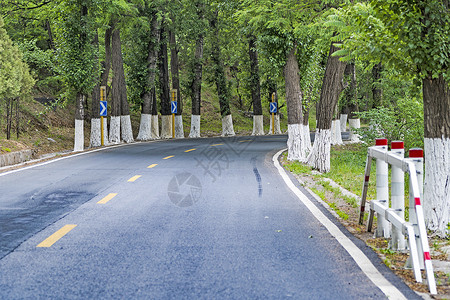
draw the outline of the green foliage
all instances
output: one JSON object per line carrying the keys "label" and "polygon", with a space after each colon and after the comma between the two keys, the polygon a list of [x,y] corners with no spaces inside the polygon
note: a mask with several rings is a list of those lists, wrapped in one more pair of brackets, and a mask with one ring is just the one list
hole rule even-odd
{"label": "green foliage", "polygon": [[[92,43],[97,27],[94,14],[98,4],[95,0],[70,0],[59,3],[59,7],[56,31],[58,70],[63,76],[65,83],[72,89],[77,92],[88,94],[95,85],[99,70],[98,55],[95,45]],[[86,12],[82,11],[86,8]]]}
{"label": "green foliage", "polygon": [[27,64],[23,62],[22,54],[17,46],[13,44],[6,31],[3,27],[4,25],[3,20],[0,16],[0,99],[5,98],[14,98],[26,95],[30,90],[34,84],[34,81],[29,72]]}
{"label": "green foliage", "polygon": [[418,147],[423,148],[423,141],[424,137],[423,128],[423,104],[416,99],[400,99],[396,104],[389,107],[381,107],[369,110],[369,111],[359,113],[359,116],[364,119],[368,120],[370,126],[357,129],[356,132],[361,136],[361,140],[370,145],[374,142],[375,138],[387,138],[388,141],[401,140],[405,142],[406,148]]}

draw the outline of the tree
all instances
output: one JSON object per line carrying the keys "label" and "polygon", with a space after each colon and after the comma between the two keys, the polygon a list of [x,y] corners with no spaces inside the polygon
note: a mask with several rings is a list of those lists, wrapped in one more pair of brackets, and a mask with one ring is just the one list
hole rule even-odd
{"label": "tree", "polygon": [[218,8],[211,7],[215,10],[211,12],[210,18],[211,36],[212,34],[211,43],[212,41],[211,50],[211,54],[213,69],[213,80],[215,83],[219,101],[221,117],[222,117],[222,136],[235,136],[229,100],[231,98],[225,74],[223,59],[221,51],[221,42],[219,18],[219,12]]}
{"label": "tree", "polygon": [[308,157],[308,164],[321,172],[328,172],[330,168],[331,127],[332,118],[340,95],[344,87],[342,83],[345,67],[346,64],[340,60],[338,56],[332,56],[338,49],[334,43],[332,43],[330,48],[322,86],[320,98],[317,110],[317,126],[315,138],[312,150]]}
{"label": "tree", "polygon": [[[34,83],[34,81],[29,72],[28,66],[23,62],[21,53],[18,47],[12,43],[4,27],[3,19],[0,16],[0,49],[3,49],[0,53],[0,104],[2,99],[6,102],[7,119],[6,117],[7,133],[7,139],[9,139],[11,131],[13,110],[14,106],[16,107],[16,116],[18,113],[18,108],[19,98],[24,96],[29,93]],[[17,135],[19,135],[19,124],[16,124]]]}
{"label": "tree", "polygon": [[249,53],[250,63],[250,69],[251,73],[250,76],[251,92],[253,108],[253,130],[252,135],[264,135],[263,120],[263,116],[261,98],[260,77],[259,72],[259,68],[258,55],[256,43],[256,37],[251,33],[248,38]]}
{"label": "tree", "polygon": [[333,16],[336,27],[340,30],[344,48],[339,55],[346,55],[350,58],[358,57],[377,63],[383,58],[383,64],[392,66],[406,74],[413,72],[421,79],[424,109],[425,157],[425,177],[423,205],[428,228],[444,237],[448,232],[448,224],[450,220],[450,158],[450,90],[449,86],[450,70],[450,23],[449,0],[416,0],[412,1],[398,0],[374,0],[369,4],[359,3],[338,12]]}
{"label": "tree", "polygon": [[84,109],[87,95],[91,92],[96,83],[97,73],[98,70],[96,57],[97,53],[96,49],[92,42],[96,31],[95,17],[92,13],[96,7],[96,2],[92,0],[68,0],[59,4],[58,11],[59,16],[56,38],[57,51],[60,71],[63,76],[66,83],[76,95],[75,128],[75,132],[74,151],[82,151],[84,148]]}
{"label": "tree", "polygon": [[195,8],[197,17],[194,29],[194,33],[196,37],[195,50],[193,59],[190,63],[190,83],[189,81],[192,107],[191,126],[189,137],[200,137],[200,126],[201,104],[201,87],[202,79],[203,59],[204,37],[204,30],[203,26],[205,5],[204,6],[203,0],[199,0],[192,6]]}

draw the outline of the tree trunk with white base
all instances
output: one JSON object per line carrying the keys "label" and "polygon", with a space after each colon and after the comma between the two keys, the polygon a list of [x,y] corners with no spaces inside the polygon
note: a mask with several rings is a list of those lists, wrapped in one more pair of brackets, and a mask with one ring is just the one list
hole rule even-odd
{"label": "tree trunk with white base", "polygon": [[90,143],[90,147],[97,147],[101,146],[101,122],[100,118],[91,118],[91,124]]}
{"label": "tree trunk with white base", "polygon": [[135,141],[134,140],[132,130],[131,120],[130,115],[122,115],[121,118],[121,125],[122,137],[123,141],[127,143],[131,143]]}
{"label": "tree trunk with white base", "polygon": [[284,68],[284,72],[286,95],[286,101],[288,113],[288,139],[287,143],[288,149],[288,160],[295,160],[304,161],[306,157],[306,154],[304,146],[304,142],[302,139],[302,124],[303,120],[302,105],[302,94],[300,86],[299,68],[296,56],[296,46],[295,44],[288,54],[285,67]]}
{"label": "tree trunk with white base", "polygon": [[[200,137],[200,126],[201,104],[201,92],[203,57],[203,51],[204,37],[201,32],[197,37],[195,54],[194,55],[194,61],[191,72],[192,80],[190,85],[191,91],[192,102],[191,119],[191,128],[189,136],[191,138],[196,138]],[[199,22],[203,22],[204,16],[203,5],[199,5],[197,10],[197,14]]]}
{"label": "tree trunk with white base", "polygon": [[332,121],[332,128],[331,126],[332,134],[332,145],[341,145],[343,144],[341,132],[340,120],[338,119]]}
{"label": "tree trunk with white base", "polygon": [[316,129],[315,139],[312,151],[309,155],[307,161],[308,165],[321,172],[325,173],[330,170],[330,160],[331,138],[331,129]]}
{"label": "tree trunk with white base", "polygon": [[191,128],[189,136],[191,138],[199,138],[200,136],[200,120],[201,116],[199,115],[191,115]]}
{"label": "tree trunk with white base", "polygon": [[349,119],[349,120],[350,138],[351,142],[355,143],[359,143],[360,142],[359,135],[354,132],[353,129],[359,129],[360,127],[360,120],[359,118],[357,119]]}
{"label": "tree trunk with white base", "polygon": [[75,128],[74,147],[74,151],[83,151],[84,149],[84,106],[86,95],[82,94],[83,93],[78,92],[76,98],[76,102],[75,123]]}
{"label": "tree trunk with white base", "polygon": [[263,120],[263,115],[253,115],[253,128],[252,135],[257,135],[255,136],[264,135]]}
{"label": "tree trunk with white base", "polygon": [[[280,116],[279,114],[275,114],[274,116],[275,128],[274,133],[277,134],[281,134],[280,121]],[[270,128],[267,134],[270,135],[272,135],[273,130],[272,117],[271,115],[270,117]]]}
{"label": "tree trunk with white base", "polygon": [[161,130],[161,135],[160,133],[161,138],[165,139],[169,139],[172,138],[173,133],[172,132],[172,115],[162,115],[161,118],[162,123]]}
{"label": "tree trunk with white base", "polygon": [[346,132],[346,127],[348,116],[347,114],[340,114],[340,122],[341,132]]}
{"label": "tree trunk with white base", "polygon": [[426,156],[425,171],[424,194],[424,199],[423,203],[426,221],[429,229],[435,231],[442,237],[446,236],[448,229],[450,209],[450,138],[434,138],[436,139],[425,138],[425,152]]}
{"label": "tree trunk with white base", "polygon": [[120,130],[121,126],[120,125],[121,121],[121,117],[119,116],[111,116],[110,122],[110,126],[109,139],[110,144],[118,144],[121,142],[120,135]]}
{"label": "tree trunk with white base", "polygon": [[176,115],[175,118],[175,137],[179,139],[180,138],[184,138],[184,128],[183,124],[182,115]]}
{"label": "tree trunk with white base", "polygon": [[302,136],[303,134],[302,140],[304,144],[306,156],[311,152],[312,148],[312,146],[310,134],[310,130],[309,125],[302,124]]}
{"label": "tree trunk with white base", "polygon": [[222,136],[235,136],[235,134],[233,126],[232,115],[230,114],[231,115],[226,115],[226,116],[222,118]]}
{"label": "tree trunk with white base", "polygon": [[141,97],[142,103],[142,111],[141,115],[139,131],[138,135],[137,140],[146,141],[152,139],[152,120],[153,100],[156,96],[155,82],[158,52],[159,40],[160,37],[159,32],[159,28],[158,17],[156,13],[152,16],[151,27],[151,37],[147,46],[148,52],[147,61],[148,65],[147,69],[148,73],[147,78],[149,89],[143,93]]}
{"label": "tree trunk with white base", "polygon": [[442,74],[437,78],[433,78],[431,74],[423,80],[424,120],[425,128],[424,132],[425,138],[425,167],[424,198],[423,202],[424,208],[425,220],[429,229],[435,232],[442,237],[446,237],[448,233],[448,227],[450,220],[450,117],[450,88],[447,80],[445,80]]}
{"label": "tree trunk with white base", "polygon": [[303,133],[303,128],[301,124],[288,124],[288,139],[287,143],[288,151],[288,160],[295,160],[299,161],[304,162],[306,157],[306,149],[303,139],[302,141]]}
{"label": "tree trunk with white base", "polygon": [[151,139],[152,137],[151,124],[151,114],[145,114],[143,113],[141,114],[139,132],[137,138],[137,140],[142,141],[146,141]]}
{"label": "tree trunk with white base", "polygon": [[332,42],[329,53],[319,102],[317,106],[317,128],[313,147],[308,159],[308,164],[321,172],[328,172],[330,168],[331,131],[332,117],[340,95],[343,89],[343,78],[346,65],[344,62],[340,61],[340,57],[331,55],[339,49]]}
{"label": "tree trunk with white base", "polygon": [[158,139],[160,138],[159,129],[159,117],[157,114],[155,115],[152,114],[151,119],[151,125],[152,139]]}

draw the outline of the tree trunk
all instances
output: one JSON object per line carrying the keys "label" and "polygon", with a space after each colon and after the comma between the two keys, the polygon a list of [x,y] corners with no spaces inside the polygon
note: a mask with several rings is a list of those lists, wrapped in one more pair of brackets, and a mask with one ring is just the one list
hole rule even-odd
{"label": "tree trunk", "polygon": [[83,151],[84,149],[84,115],[85,113],[84,108],[84,104],[86,97],[86,95],[85,95],[80,92],[78,92],[76,96],[76,100],[75,121],[75,134],[74,147],[74,151]]}
{"label": "tree trunk", "polygon": [[[114,76],[112,82],[112,95],[111,108],[110,129],[109,139],[110,137],[110,143],[115,144],[120,143],[121,140],[120,135],[120,126],[121,104],[122,103],[121,98],[122,96],[120,88],[120,68],[123,68],[121,56],[120,44],[117,44],[117,33],[113,22],[111,22],[112,47],[111,48],[111,63]],[[105,44],[107,43],[105,40]]]}
{"label": "tree trunk", "polygon": [[319,102],[317,106],[317,126],[315,139],[312,151],[309,155],[307,161],[309,165],[321,172],[328,172],[330,168],[331,128],[333,114],[340,95],[343,89],[343,85],[342,81],[346,64],[340,61],[338,56],[331,56],[338,48],[332,43],[330,48]]}
{"label": "tree trunk", "polygon": [[141,96],[142,104],[142,109],[139,132],[137,139],[143,141],[152,139],[152,115],[153,101],[155,90],[156,72],[157,66],[158,48],[160,37],[159,29],[159,25],[156,13],[151,20],[151,37],[147,47],[148,51],[147,61],[148,65],[148,76],[147,80],[148,84],[148,90]]}
{"label": "tree trunk", "polygon": [[169,33],[169,39],[171,54],[170,66],[171,70],[172,80],[172,88],[177,90],[177,113],[175,117],[175,138],[184,138],[184,130],[182,118],[182,114],[183,106],[180,87],[179,74],[179,63],[178,54],[179,50],[177,45],[175,31],[171,30]]}
{"label": "tree trunk", "polygon": [[116,83],[118,90],[119,94],[120,108],[121,112],[120,117],[120,126],[122,134],[122,138],[126,143],[130,143],[134,141],[133,136],[130,116],[129,105],[127,99],[127,89],[125,79],[125,75],[124,71],[122,53],[121,49],[120,30],[119,28],[115,28],[112,34],[112,61],[114,73],[114,79],[118,78]]}
{"label": "tree trunk", "polygon": [[[90,143],[90,147],[97,147],[101,146],[101,141],[100,106],[100,95],[101,77],[97,79],[97,83],[93,90],[91,94],[92,101],[91,110],[91,126]],[[96,32],[93,43],[97,50],[99,49],[99,41],[98,32]],[[102,73],[106,71],[104,69]],[[98,57],[95,59],[98,60]]]}
{"label": "tree trunk", "polygon": [[191,83],[192,106],[191,128],[189,136],[190,138],[200,137],[200,119],[201,97],[201,93],[202,71],[203,49],[203,36],[204,35],[200,34],[197,40],[194,60],[193,71],[194,78]]}
{"label": "tree trunk", "polygon": [[258,56],[256,45],[256,37],[250,34],[249,39],[249,46],[250,68],[250,79],[251,89],[253,108],[253,130],[252,135],[264,135],[263,122],[262,105],[261,101],[260,88],[259,65]]}
{"label": "tree trunk", "polygon": [[151,93],[152,97],[152,111],[151,122],[152,139],[158,139],[160,138],[159,131],[159,119],[157,105],[156,92],[156,88],[153,88]]}
{"label": "tree trunk", "polygon": [[302,94],[300,84],[299,68],[296,56],[296,45],[289,52],[284,70],[285,83],[288,118],[288,139],[287,143],[288,149],[288,160],[297,160],[304,161],[306,156],[306,151],[302,135]]}
{"label": "tree trunk", "polygon": [[54,50],[55,50],[55,45],[50,23],[48,19],[47,20],[46,18],[45,25],[47,31],[48,37],[48,45],[49,49]]}
{"label": "tree trunk", "polygon": [[16,98],[15,102],[16,108],[15,107],[16,113],[16,138],[19,139],[20,128],[19,111],[19,104],[20,98]]}
{"label": "tree trunk", "polygon": [[220,107],[220,111],[222,119],[222,136],[234,136],[235,134],[233,126],[229,102],[230,94],[228,90],[227,81],[225,75],[223,63],[221,59],[221,49],[219,31],[218,24],[218,9],[213,14],[210,24],[212,31],[213,38],[212,51],[212,62],[214,66],[214,76]]}
{"label": "tree trunk", "polygon": [[378,107],[382,105],[383,97],[383,95],[382,90],[380,86],[381,82],[381,73],[383,68],[381,62],[379,63],[373,67],[372,72],[373,81],[372,85],[373,105],[372,107],[374,108]]}
{"label": "tree trunk", "polygon": [[162,123],[161,138],[172,138],[172,131],[171,110],[169,84],[168,58],[167,37],[166,31],[163,24],[161,25],[160,34],[160,48],[158,54],[158,62],[160,93],[160,104],[161,102],[160,110],[162,118]]}
{"label": "tree trunk", "polygon": [[426,222],[429,229],[438,233],[441,237],[445,237],[448,233],[448,229],[450,209],[450,89],[448,83],[441,74],[438,78],[434,78],[430,75],[423,80],[424,119],[425,153],[425,169],[424,198],[423,203]]}

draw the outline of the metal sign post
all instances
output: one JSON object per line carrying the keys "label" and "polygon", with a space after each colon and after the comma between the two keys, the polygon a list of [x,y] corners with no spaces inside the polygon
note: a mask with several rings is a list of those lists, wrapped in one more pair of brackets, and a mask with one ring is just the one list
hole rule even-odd
{"label": "metal sign post", "polygon": [[100,119],[101,125],[100,123],[101,137],[101,146],[104,146],[104,116],[107,116],[107,110],[106,91],[106,86],[101,86],[100,89]]}
{"label": "metal sign post", "polygon": [[171,93],[172,97],[171,105],[172,121],[172,137],[175,138],[175,115],[177,112],[177,89],[172,89]]}

